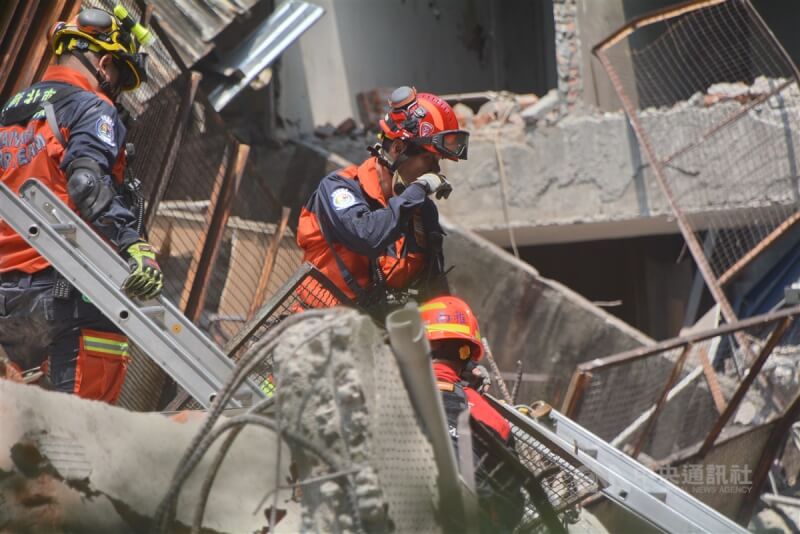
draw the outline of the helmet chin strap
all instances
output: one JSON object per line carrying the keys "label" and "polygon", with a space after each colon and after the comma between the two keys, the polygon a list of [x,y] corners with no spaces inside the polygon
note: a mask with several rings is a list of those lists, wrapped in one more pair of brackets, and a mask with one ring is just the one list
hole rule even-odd
{"label": "helmet chin strap", "polygon": [[379,142],[374,145],[368,147],[368,151],[377,158],[378,162],[392,173],[392,186],[394,194],[398,195],[402,193],[408,185],[401,175],[397,170],[399,166],[410,158],[404,153],[400,153],[393,161],[383,148]]}
{"label": "helmet chin strap", "polygon": [[82,53],[77,53],[70,51],[70,54],[78,59],[85,68],[94,73],[94,75],[97,80],[100,90],[110,98],[115,101],[119,95],[119,88],[115,89],[109,81],[104,77],[99,68],[95,67],[87,57]]}

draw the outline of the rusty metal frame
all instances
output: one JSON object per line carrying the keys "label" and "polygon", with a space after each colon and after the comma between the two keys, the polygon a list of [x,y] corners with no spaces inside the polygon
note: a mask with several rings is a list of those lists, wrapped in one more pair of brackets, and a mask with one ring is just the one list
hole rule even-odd
{"label": "rusty metal frame", "polygon": [[793,317],[786,317],[777,325],[764,345],[744,378],[727,404],[725,410],[719,417],[709,432],[700,449],[699,454],[703,457],[711,448],[724,427],[737,410],[747,391],[755,380],[768,357],[780,341],[786,331],[793,321]]}
{"label": "rusty metal frame", "polygon": [[[674,381],[680,373],[679,363],[681,358],[685,358],[691,347],[711,338],[727,335],[733,335],[747,329],[779,323],[771,334],[744,380],[729,402],[725,404],[717,423],[705,440],[710,444],[705,450],[709,449],[714,443],[720,432],[735,410],[754,380],[759,376],[759,372],[767,358],[791,324],[800,316],[800,305],[775,312],[761,315],[718,327],[663,341],[655,344],[634,349],[606,357],[592,360],[578,365],[572,377],[562,408],[564,415],[575,419],[582,404],[585,392],[597,371],[624,365],[662,353],[679,349],[683,351],[666,382],[659,400],[669,392]],[[639,436],[640,441],[646,440],[650,430],[655,424],[659,404],[647,423],[648,427]],[[720,408],[719,399],[714,397],[715,405]],[[713,396],[714,384],[708,383]]]}
{"label": "rusty metal frame", "polygon": [[690,342],[685,345],[670,374],[663,388],[655,407],[650,416],[645,423],[631,455],[635,460],[639,456],[646,442],[655,423],[659,417],[666,403],[667,396],[680,375],[686,360],[694,345]]}
{"label": "rusty metal frame", "polygon": [[[607,53],[608,49],[632,34],[636,29],[708,7],[721,4],[729,0],[695,0],[674,7],[661,10],[639,18],[627,24],[594,47],[592,51],[603,66],[621,102],[639,142],[651,165],[657,182],[664,195],[690,250],[710,292],[720,307],[723,316],[727,322],[732,323],[738,319],[713,270],[693,229],[687,216],[677,204],[665,172],[666,162],[659,159],[648,135],[639,118],[638,109],[627,92],[616,70],[609,60]],[[736,0],[745,6],[753,18],[771,39],[789,65],[793,65],[786,52],[752,6],[749,0]],[[746,342],[738,333],[734,333],[734,337],[750,363],[755,359]],[[735,356],[732,357],[738,372],[741,376],[741,368]],[[800,82],[800,75],[794,66],[795,82]],[[729,119],[732,121],[741,116],[740,112]],[[745,263],[737,262],[738,270],[743,267]],[[778,236],[770,236],[773,240]],[[755,254],[748,258],[754,259]],[[724,127],[725,123],[717,127]]]}
{"label": "rusty metal frame", "polygon": [[231,155],[228,159],[226,168],[221,170],[216,179],[210,197],[202,239],[197,242],[185,283],[181,298],[184,314],[195,323],[199,320],[203,310],[213,266],[220,250],[233,202],[236,196],[247,163],[250,147],[234,141],[231,145]]}
{"label": "rusty metal frame", "polygon": [[753,482],[749,493],[745,496],[740,510],[736,518],[737,522],[744,525],[748,522],[757,504],[764,485],[767,479],[775,458],[779,453],[787,438],[790,427],[800,416],[800,392],[798,392],[773,429],[765,447],[753,472]]}
{"label": "rusty metal frame", "polygon": [[680,348],[689,343],[695,344],[708,339],[734,333],[734,332],[766,325],[784,319],[800,316],[800,305],[793,307],[737,321],[712,329],[705,330],[670,339],[653,344],[582,363],[577,366],[576,372],[591,372],[624,364],[660,353]]}

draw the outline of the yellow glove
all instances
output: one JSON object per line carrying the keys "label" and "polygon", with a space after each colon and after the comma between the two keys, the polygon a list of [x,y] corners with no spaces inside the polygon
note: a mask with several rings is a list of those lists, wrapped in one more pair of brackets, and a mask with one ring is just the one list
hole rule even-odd
{"label": "yellow glove", "polygon": [[128,296],[146,300],[157,297],[161,293],[163,286],[163,275],[155,257],[155,250],[147,242],[138,242],[131,245],[126,249],[127,259],[131,273],[125,281],[122,288]]}

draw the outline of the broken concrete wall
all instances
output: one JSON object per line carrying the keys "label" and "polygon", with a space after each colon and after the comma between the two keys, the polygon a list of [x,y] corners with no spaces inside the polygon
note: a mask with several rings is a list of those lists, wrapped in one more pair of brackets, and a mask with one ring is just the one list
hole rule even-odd
{"label": "broken concrete wall", "polygon": [[651,343],[650,338],[594,305],[558,282],[541,277],[534,268],[480,237],[445,220],[445,251],[446,265],[456,265],[448,276],[452,291],[470,304],[479,319],[483,335],[487,337],[501,370],[513,375],[516,360],[523,360],[526,375],[520,391],[520,400],[525,402],[542,398],[556,403],[562,399],[576,364]]}
{"label": "broken concrete wall", "polygon": [[[150,532],[155,511],[170,486],[175,468],[202,422],[196,419],[180,424],[162,415],[135,413],[101,403],[0,380],[0,531],[97,532]],[[275,479],[278,439],[269,431],[250,428],[241,433],[221,466],[206,509],[204,526],[218,532],[258,532],[268,524],[260,499],[288,475],[288,451],[284,453],[278,480]],[[190,526],[201,486],[218,446],[213,446],[184,486],[177,515],[178,525]]]}
{"label": "broken concrete wall", "polygon": [[[446,162],[442,167],[455,186],[449,201],[440,203],[440,211],[456,223],[506,246],[509,242],[503,208],[502,185],[496,150],[503,159],[509,220],[519,245],[624,237],[678,232],[668,206],[622,112],[568,116],[554,124],[539,120],[525,126],[505,125],[498,133],[496,124],[476,131],[471,135],[469,160],[456,163]],[[667,170],[680,205],[702,229],[707,218],[749,209],[767,209],[771,206],[785,206],[794,202],[788,169],[796,157],[798,140],[787,134],[787,117],[796,115],[800,107],[800,95],[795,87],[784,92],[785,109],[775,97],[749,111],[742,119],[717,134],[701,148],[689,151],[680,156],[680,168]],[[725,89],[711,100],[700,94],[671,108],[646,110],[641,117],[645,128],[655,136],[659,155],[665,156],[701,137],[704,132],[742,108],[744,104],[725,96]],[[757,150],[759,167],[750,174],[742,173],[742,166],[728,170],[731,161],[726,155],[750,153]],[[743,87],[747,98],[767,92],[770,81],[762,79],[751,88]],[[735,171],[735,188],[730,178]],[[755,149],[756,138],[763,144]]]}

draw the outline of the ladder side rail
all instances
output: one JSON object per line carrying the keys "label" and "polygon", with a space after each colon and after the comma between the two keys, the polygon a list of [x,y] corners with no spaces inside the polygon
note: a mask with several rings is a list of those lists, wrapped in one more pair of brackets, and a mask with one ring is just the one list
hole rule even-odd
{"label": "ladder side rail", "polygon": [[550,426],[530,418],[490,397],[490,401],[504,416],[521,429],[536,437],[541,437],[544,443],[558,447],[559,452],[575,459],[587,467],[603,482],[601,491],[609,498],[647,521],[668,532],[747,532],[741,526],[700,501],[662,477],[555,410],[551,410],[548,416]]}
{"label": "ladder side rail", "polygon": [[[118,326],[160,366],[207,408],[232,372],[233,363],[215,346],[165,298],[144,302],[139,307],[119,289],[128,274],[128,267],[122,258],[97,234],[56,196],[36,180],[30,180],[23,185],[19,198],[4,184],[0,184],[0,216],[99,308],[108,318]],[[264,396],[254,383],[249,380],[241,394]],[[160,312],[159,326],[149,314]]]}

